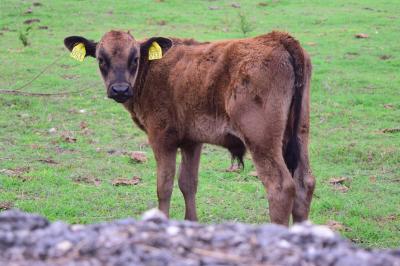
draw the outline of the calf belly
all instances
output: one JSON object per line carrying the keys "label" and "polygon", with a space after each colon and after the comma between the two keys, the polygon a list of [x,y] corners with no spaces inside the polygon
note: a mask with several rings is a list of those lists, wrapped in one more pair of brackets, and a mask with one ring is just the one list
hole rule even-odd
{"label": "calf belly", "polygon": [[212,144],[224,147],[224,148],[228,149],[232,156],[232,159],[237,159],[239,162],[239,164],[244,164],[242,159],[246,151],[245,145],[239,136],[235,131],[232,126],[230,126],[226,119],[219,118],[215,118],[208,116],[201,116],[191,122],[188,129],[188,133],[185,138],[195,142]]}

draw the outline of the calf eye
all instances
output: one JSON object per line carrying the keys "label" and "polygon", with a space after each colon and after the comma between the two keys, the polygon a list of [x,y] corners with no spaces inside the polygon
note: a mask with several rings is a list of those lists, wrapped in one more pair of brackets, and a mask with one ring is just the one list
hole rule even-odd
{"label": "calf eye", "polygon": [[98,58],[98,62],[100,67],[103,68],[106,66],[106,63],[104,59],[102,58]]}
{"label": "calf eye", "polygon": [[138,65],[138,57],[134,57],[136,58],[130,59],[130,61],[128,61],[128,66],[130,70],[131,71],[135,71],[137,69]]}
{"label": "calf eye", "polygon": [[136,66],[138,62],[138,57],[135,57],[132,61],[132,63],[131,61],[132,66]]}

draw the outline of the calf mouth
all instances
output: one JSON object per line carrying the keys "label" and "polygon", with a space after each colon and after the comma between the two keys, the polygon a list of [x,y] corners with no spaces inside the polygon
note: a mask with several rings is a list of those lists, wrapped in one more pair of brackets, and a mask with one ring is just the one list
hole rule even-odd
{"label": "calf mouth", "polygon": [[114,100],[115,101],[119,103],[123,103],[127,101],[131,98],[132,98],[133,95],[116,95],[114,96],[108,96],[109,98]]}

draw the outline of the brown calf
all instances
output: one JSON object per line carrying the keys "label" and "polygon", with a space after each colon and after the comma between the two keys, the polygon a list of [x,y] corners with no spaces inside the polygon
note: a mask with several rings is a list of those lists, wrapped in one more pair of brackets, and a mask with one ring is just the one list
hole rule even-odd
{"label": "brown calf", "polygon": [[[185,219],[196,220],[195,196],[197,188],[199,161],[203,142],[226,147],[240,163],[247,148],[250,152],[259,176],[268,194],[270,218],[272,222],[288,225],[291,213],[295,223],[307,219],[315,182],[310,171],[308,156],[309,110],[309,94],[311,65],[309,57],[296,40],[286,33],[274,32],[254,38],[203,43],[191,40],[171,39],[156,37],[143,41],[137,41],[128,33],[120,31],[110,31],[97,43],[78,36],[70,36],[63,41],[70,51],[80,42],[86,47],[86,56],[96,57],[109,97],[123,104],[130,113],[133,120],[147,134],[157,162],[157,192],[160,209],[168,216],[174,179],[177,149],[181,149],[182,159],[179,171],[179,186],[184,196],[186,208]],[[162,51],[162,59],[149,60],[149,50],[158,44]]]}

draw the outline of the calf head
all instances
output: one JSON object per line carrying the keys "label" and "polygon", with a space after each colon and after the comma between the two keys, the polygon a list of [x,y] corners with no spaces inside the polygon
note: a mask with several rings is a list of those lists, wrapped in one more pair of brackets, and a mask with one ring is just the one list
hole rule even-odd
{"label": "calf head", "polygon": [[133,36],[129,33],[121,31],[110,31],[103,36],[99,42],[94,42],[79,36],[72,36],[65,38],[64,43],[71,52],[77,44],[84,48],[85,52],[83,56],[88,56],[96,58],[98,62],[101,75],[104,81],[108,97],[120,103],[124,103],[135,95],[135,84],[138,76],[148,60],[160,59],[160,57],[149,56],[149,50],[156,49],[160,49],[163,55],[172,45],[172,40],[160,37],[153,37],[142,42],[135,40]]}

